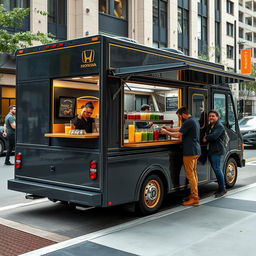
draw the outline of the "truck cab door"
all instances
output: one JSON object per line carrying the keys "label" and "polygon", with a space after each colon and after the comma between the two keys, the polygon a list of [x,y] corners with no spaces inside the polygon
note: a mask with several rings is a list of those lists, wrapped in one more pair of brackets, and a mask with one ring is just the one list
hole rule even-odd
{"label": "truck cab door", "polygon": [[209,180],[209,166],[207,156],[207,144],[203,143],[202,139],[205,135],[207,129],[208,121],[208,115],[207,111],[208,107],[208,91],[207,89],[199,88],[194,88],[190,87],[188,91],[188,107],[189,111],[192,115],[192,116],[198,120],[200,127],[200,142],[202,154],[198,160],[198,162],[197,171],[199,184],[205,182]]}
{"label": "truck cab door", "polygon": [[224,126],[226,130],[229,137],[229,144],[227,147],[227,152],[231,150],[235,150],[239,148],[239,146],[241,143],[241,139],[239,135],[239,131],[237,119],[236,112],[232,96],[229,92],[226,92],[215,90],[213,92],[213,108],[217,110],[220,116],[220,120],[221,122]]}

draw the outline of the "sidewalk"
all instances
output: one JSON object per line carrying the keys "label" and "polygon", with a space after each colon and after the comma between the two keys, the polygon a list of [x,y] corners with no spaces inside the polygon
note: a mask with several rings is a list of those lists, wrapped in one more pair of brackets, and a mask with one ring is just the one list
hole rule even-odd
{"label": "sidewalk", "polygon": [[174,209],[167,210],[162,212],[107,229],[63,242],[34,251],[22,255],[25,256],[45,255],[52,256],[74,255],[89,256],[93,255],[100,256],[129,256],[133,255],[162,256],[226,256],[255,256],[256,219],[256,183],[248,186],[230,191],[225,197],[218,199],[212,197],[202,200],[200,206],[196,207],[186,207],[180,206]]}

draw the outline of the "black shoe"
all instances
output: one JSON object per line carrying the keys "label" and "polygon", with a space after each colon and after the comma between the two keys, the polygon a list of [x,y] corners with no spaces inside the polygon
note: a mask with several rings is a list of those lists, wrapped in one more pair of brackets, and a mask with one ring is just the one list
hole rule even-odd
{"label": "black shoe", "polygon": [[227,190],[225,189],[221,191],[219,191],[219,192],[215,194],[215,198],[217,198],[221,197],[227,193]]}
{"label": "black shoe", "polygon": [[215,195],[221,192],[219,191],[221,190],[218,190],[214,192],[213,195]]}
{"label": "black shoe", "polygon": [[5,163],[5,165],[14,165],[14,164],[10,162],[6,162],[8,163]]}

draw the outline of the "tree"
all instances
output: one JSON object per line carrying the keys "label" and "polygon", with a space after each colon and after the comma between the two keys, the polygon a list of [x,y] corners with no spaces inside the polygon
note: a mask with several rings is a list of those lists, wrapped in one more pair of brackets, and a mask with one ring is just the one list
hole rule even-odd
{"label": "tree", "polygon": [[[256,82],[251,81],[249,82],[242,82],[241,85],[243,85],[245,89],[246,90],[244,90],[239,93],[243,95],[240,96],[243,96],[248,97],[252,95],[252,93],[256,93]],[[251,76],[256,77],[256,65],[254,65],[252,69],[252,71]]]}
{"label": "tree", "polygon": [[[38,41],[44,44],[49,43],[55,41],[49,37],[49,34],[41,33],[42,32],[32,33],[31,31],[11,33],[8,33],[7,28],[21,26],[23,21],[25,17],[29,15],[30,9],[28,8],[15,8],[10,11],[6,11],[3,5],[0,3],[0,53],[7,53],[13,55],[17,49],[32,46],[35,41]],[[43,15],[47,15],[47,12],[37,11]]]}

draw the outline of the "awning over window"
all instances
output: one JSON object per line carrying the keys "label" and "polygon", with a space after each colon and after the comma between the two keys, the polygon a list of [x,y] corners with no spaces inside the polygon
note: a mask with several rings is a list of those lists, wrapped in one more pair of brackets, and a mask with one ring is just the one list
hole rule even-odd
{"label": "awning over window", "polygon": [[171,71],[184,70],[188,70],[206,73],[206,74],[213,75],[225,78],[230,78],[238,81],[235,82],[251,81],[255,81],[255,77],[248,76],[230,72],[208,66],[190,63],[188,62],[175,62],[177,63],[152,65],[140,66],[126,67],[114,69],[110,70],[111,74],[115,76],[122,76],[120,77],[129,76],[137,76],[150,74],[155,73]]}

